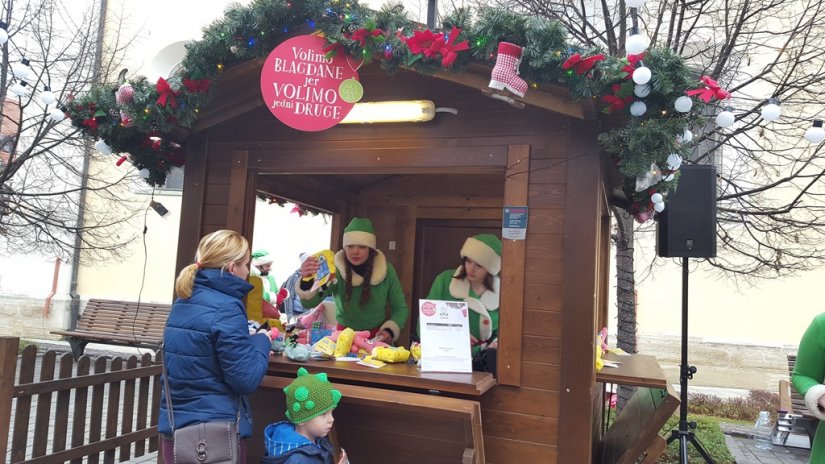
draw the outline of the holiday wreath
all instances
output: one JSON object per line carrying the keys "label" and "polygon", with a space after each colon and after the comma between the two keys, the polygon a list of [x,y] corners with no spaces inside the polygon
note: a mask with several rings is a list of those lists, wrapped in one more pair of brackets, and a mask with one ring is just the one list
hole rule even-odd
{"label": "holiday wreath", "polygon": [[377,61],[389,74],[404,68],[427,74],[441,71],[460,73],[471,63],[495,64],[502,45],[518,44],[521,55],[517,65],[519,82],[528,83],[530,88],[556,84],[566,86],[573,97],[593,99],[603,113],[629,113],[624,125],[600,134],[599,142],[625,178],[622,188],[628,201],[621,205],[643,222],[664,207],[663,198],[676,186],[682,157],[690,152],[690,127],[701,125],[704,104],[730,96],[708,77],[699,78],[690,72],[680,57],[667,49],[655,48],[623,58],[608,56],[569,42],[561,25],[538,17],[528,17],[499,8],[458,9],[443,20],[443,31],[431,31],[407,19],[403,6],[389,5],[376,12],[360,6],[356,0],[259,0],[246,7],[230,7],[223,17],[204,29],[202,40],[187,44],[187,53],[177,73],[153,83],[142,77],[123,82],[101,84],[62,106],[72,122],[87,135],[98,139],[119,156],[118,162],[131,161],[150,185],[162,185],[170,168],[184,163],[182,142],[173,135],[190,126],[210,101],[213,82],[229,67],[252,58],[264,57],[279,43],[300,29],[323,34],[328,43],[328,53],[346,53],[366,62]]}

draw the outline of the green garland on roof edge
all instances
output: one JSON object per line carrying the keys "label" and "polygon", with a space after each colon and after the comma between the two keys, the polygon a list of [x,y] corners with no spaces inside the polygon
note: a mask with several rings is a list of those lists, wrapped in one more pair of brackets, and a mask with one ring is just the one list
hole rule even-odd
{"label": "green garland on roof edge", "polygon": [[[404,40],[425,28],[409,20],[403,7],[397,4],[386,5],[378,12],[361,7],[356,1],[330,0],[258,0],[245,7],[235,6],[227,9],[224,17],[205,28],[201,40],[187,44],[187,52],[179,72],[165,80],[169,88],[140,76],[130,80],[134,94],[129,102],[118,104],[115,95],[121,82],[100,84],[63,106],[73,123],[90,137],[102,139],[121,157],[121,162],[127,159],[138,169],[148,169],[147,182],[152,185],[162,185],[171,166],[184,164],[183,149],[173,135],[192,125],[199,113],[210,101],[214,82],[227,68],[250,59],[267,56],[273,48],[295,31],[322,32],[335,50],[341,50],[368,63],[376,60],[389,74],[405,68],[428,75],[440,71],[460,73],[472,62],[494,66],[498,42],[508,41],[525,47],[519,73],[534,89],[546,84],[562,84],[577,98],[592,98],[608,114],[612,112],[627,114],[635,86],[630,78],[627,58],[607,56],[585,72],[561,68],[568,58],[577,52],[586,58],[601,52],[583,48],[569,42],[565,31],[558,23],[497,8],[458,9],[443,21],[443,30],[448,34],[455,28],[462,30],[453,43],[468,41],[469,49],[460,52],[450,67],[444,70],[440,56],[429,58],[411,52]],[[644,98],[648,110],[643,117],[625,117],[626,125],[602,133],[599,137],[603,150],[610,155],[625,178],[623,189],[629,201],[624,207],[635,214],[653,211],[650,196],[657,191],[664,194],[676,186],[679,174],[667,177],[667,157],[672,153],[688,156],[691,147],[676,141],[685,128],[702,124],[703,103],[696,98],[691,113],[683,114],[673,112],[673,102],[687,90],[702,87],[678,56],[666,49],[649,49],[643,61],[652,72],[650,95]],[[649,170],[654,162],[669,181],[663,180],[636,193],[636,178]],[[371,32],[363,42],[355,34],[361,29]],[[624,104],[611,108],[606,101],[623,100]]]}

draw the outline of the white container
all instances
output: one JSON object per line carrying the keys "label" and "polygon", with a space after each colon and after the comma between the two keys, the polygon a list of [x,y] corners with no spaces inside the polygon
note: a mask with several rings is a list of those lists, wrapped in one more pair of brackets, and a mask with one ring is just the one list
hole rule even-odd
{"label": "white container", "polygon": [[772,450],[772,439],[771,437],[773,428],[768,411],[760,411],[759,416],[754,426],[753,433],[754,444],[757,449],[764,450]]}

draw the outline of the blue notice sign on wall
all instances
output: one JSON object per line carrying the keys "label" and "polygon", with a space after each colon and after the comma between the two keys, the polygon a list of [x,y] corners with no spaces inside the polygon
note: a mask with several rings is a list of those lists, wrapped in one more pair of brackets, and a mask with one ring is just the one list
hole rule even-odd
{"label": "blue notice sign on wall", "polygon": [[526,238],[526,234],[528,219],[528,206],[504,206],[503,211],[503,220],[502,239],[523,240]]}

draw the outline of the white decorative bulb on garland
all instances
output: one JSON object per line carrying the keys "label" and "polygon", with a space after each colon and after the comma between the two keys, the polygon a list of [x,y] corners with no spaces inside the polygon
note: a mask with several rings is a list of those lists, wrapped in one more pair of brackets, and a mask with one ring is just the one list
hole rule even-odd
{"label": "white decorative bulb on garland", "polygon": [[693,139],[693,134],[689,129],[685,129],[682,135],[678,135],[676,138],[677,142],[681,144],[688,143],[692,141]]}
{"label": "white decorative bulb on garland", "polygon": [[643,65],[642,66],[634,70],[632,78],[635,84],[642,85],[646,84],[650,81],[651,77],[651,70]]}
{"label": "white decorative bulb on garland", "polygon": [[144,179],[148,178],[150,176],[150,172],[147,168],[143,168],[138,171],[139,176]]}
{"label": "white decorative bulb on garland", "polygon": [[43,91],[40,95],[40,99],[43,104],[47,106],[55,103],[56,99],[54,94],[49,86],[45,86]]}
{"label": "white decorative bulb on garland", "polygon": [[813,144],[818,144],[825,141],[825,129],[823,129],[823,120],[814,120],[812,126],[806,132],[804,138]]}
{"label": "white decorative bulb on garland", "polygon": [[778,103],[779,103],[777,99],[771,98],[766,105],[762,107],[761,111],[761,115],[763,119],[770,122],[776,120],[780,117],[781,113],[781,109]]}
{"label": "white decorative bulb on garland", "polygon": [[643,6],[645,2],[645,0],[626,0],[626,6],[630,7],[631,8],[639,8]]}
{"label": "white decorative bulb on garland", "polygon": [[664,201],[664,198],[662,194],[657,192],[652,195],[651,196],[651,200],[654,204],[661,203]]}
{"label": "white decorative bulb on garland", "polygon": [[731,126],[735,123],[735,117],[732,111],[732,107],[727,107],[717,115],[716,120],[717,125],[723,128],[727,128]]}
{"label": "white decorative bulb on garland", "polygon": [[678,153],[673,153],[668,156],[667,161],[668,167],[671,171],[675,171],[679,169],[682,163],[682,158]]}
{"label": "white decorative bulb on garland", "polygon": [[647,110],[647,107],[645,103],[640,101],[635,101],[637,102],[632,103],[630,107],[630,113],[634,116],[641,116],[645,114]]}
{"label": "white decorative bulb on garland", "polygon": [[634,30],[634,33],[627,38],[626,45],[626,51],[628,55],[637,55],[645,51],[647,47],[647,38],[641,34]]}
{"label": "white decorative bulb on garland", "polygon": [[23,81],[16,83],[10,87],[9,86],[9,91],[13,94],[18,97],[22,97],[26,95],[28,91],[25,86],[26,83]]}
{"label": "white decorative bulb on garland", "polygon": [[681,96],[674,101],[674,107],[678,112],[682,113],[686,113],[690,112],[693,104],[691,98],[686,96]]}
{"label": "white decorative bulb on garland", "polygon": [[643,84],[645,85],[635,85],[634,90],[634,95],[639,98],[644,98],[648,96],[650,94],[651,90],[650,86],[647,84]]}
{"label": "white decorative bulb on garland", "polygon": [[20,62],[16,62],[11,65],[13,75],[18,79],[24,80],[28,79],[31,73],[31,69],[29,66],[29,60],[23,58]]}
{"label": "white decorative bulb on garland", "polygon": [[653,208],[654,206],[654,211],[658,212],[656,213],[661,213],[665,208],[665,203],[661,202],[657,203],[654,203]]}
{"label": "white decorative bulb on garland", "polygon": [[0,21],[0,45],[4,44],[8,41],[8,37],[7,24],[4,22]]}
{"label": "white decorative bulb on garland", "polygon": [[108,155],[112,154],[112,150],[110,146],[108,146],[104,140],[100,139],[94,145],[95,149],[99,151],[100,153],[104,155]]}
{"label": "white decorative bulb on garland", "polygon": [[55,108],[50,111],[49,118],[54,122],[61,122],[64,118],[65,120],[65,114],[62,109],[56,108]]}

